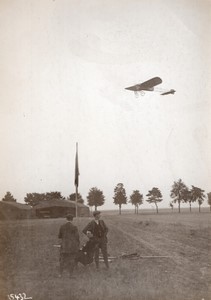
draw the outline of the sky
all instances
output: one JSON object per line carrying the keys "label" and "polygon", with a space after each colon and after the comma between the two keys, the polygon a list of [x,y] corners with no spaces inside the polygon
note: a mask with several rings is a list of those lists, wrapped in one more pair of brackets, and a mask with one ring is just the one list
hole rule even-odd
{"label": "sky", "polygon": [[[210,24],[211,10],[211,1],[203,0],[81,0],[0,0],[0,136],[1,140],[0,165],[0,199],[9,191],[20,202],[24,202],[25,193],[59,191],[65,197],[75,192],[74,177],[76,143],[78,143],[79,169],[79,192],[85,200],[91,187],[96,187],[103,191],[105,198],[105,204],[102,209],[118,209],[113,203],[114,189],[118,183],[123,183],[129,200],[133,190],[139,190],[144,196],[143,208],[152,206],[146,202],[146,194],[154,187],[158,187],[162,192],[163,200],[158,207],[168,207],[171,199],[169,195],[174,182],[181,178],[188,187],[192,185],[202,188],[206,193],[211,191],[211,128],[210,124],[211,68],[211,28]],[[144,97],[135,98],[134,93],[124,88],[158,76],[163,80],[159,88],[177,90],[174,95],[162,96],[156,92],[147,92]],[[129,203],[125,208],[132,208]]]}

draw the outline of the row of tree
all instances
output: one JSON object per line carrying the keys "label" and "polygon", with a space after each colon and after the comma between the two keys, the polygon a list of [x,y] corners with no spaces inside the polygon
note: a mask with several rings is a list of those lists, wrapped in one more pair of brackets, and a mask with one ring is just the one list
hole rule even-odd
{"label": "row of tree", "polygon": [[[182,202],[184,203],[188,203],[190,208],[190,213],[191,211],[191,209],[192,203],[197,202],[198,202],[199,208],[199,213],[202,204],[205,198],[205,191],[200,188],[196,187],[192,185],[191,189],[190,190],[180,178],[178,181],[173,184],[170,196],[173,198],[173,203],[178,203],[178,208],[180,213],[180,206]],[[211,198],[210,200],[211,193],[208,193],[208,203],[210,206],[210,210],[211,208]]]}
{"label": "row of tree", "polygon": [[[199,208],[199,213],[202,204],[205,198],[205,191],[200,188],[193,186],[193,184],[190,190],[180,178],[178,181],[173,183],[170,193],[170,197],[173,199],[170,203],[171,208],[173,208],[173,203],[177,203],[179,214],[180,210],[181,203],[188,203],[191,211],[192,203],[198,202]],[[129,202],[135,206],[135,213],[138,214],[139,206],[143,204],[144,198],[143,194],[138,190],[134,190],[130,196],[128,201],[125,189],[123,183],[118,183],[114,189],[114,197],[113,195],[114,204],[119,206],[119,214],[121,214],[122,205],[126,204]],[[75,201],[76,197],[75,193],[70,194],[67,198],[63,197],[60,192],[50,192],[46,193],[27,193],[24,199],[25,203],[33,207],[40,203],[42,201],[50,200],[54,199]],[[96,210],[98,206],[102,206],[105,202],[105,198],[103,192],[96,187],[92,187],[89,191],[87,198],[87,204],[92,207]],[[158,213],[158,203],[162,201],[163,197],[161,192],[158,187],[154,187],[148,191],[146,201],[151,204],[154,204],[156,208],[156,212]],[[1,201],[16,201],[9,191]],[[80,193],[77,196],[77,201],[80,203],[84,203],[84,199],[82,197]],[[211,212],[211,193],[208,193],[208,202]]]}
{"label": "row of tree", "polygon": [[[199,206],[199,213],[202,204],[205,198],[205,191],[200,188],[193,186],[190,190],[181,179],[177,180],[179,181],[173,183],[170,193],[172,200],[169,205],[173,208],[173,203],[178,203],[178,210],[180,214],[180,209],[181,203],[188,203],[190,208],[190,213],[192,204],[197,201]],[[122,183],[118,183],[114,190],[114,195],[113,199],[115,204],[119,206],[119,214],[121,214],[121,209],[123,204],[127,204],[128,200],[126,195],[126,191]],[[105,199],[103,194],[100,190],[96,188],[92,188],[89,192],[87,199],[89,206],[94,206],[96,211],[98,205],[99,206],[103,205]],[[151,204],[154,204],[156,208],[156,212],[158,213],[158,203],[162,201],[163,197],[161,192],[158,187],[154,187],[150,190],[149,190],[146,196],[147,197],[146,201]],[[139,206],[143,204],[144,199],[143,194],[141,194],[139,190],[134,190],[129,199],[130,203],[135,206],[135,213],[138,213]],[[211,193],[208,193],[208,203],[210,206],[211,211]]]}
{"label": "row of tree", "polygon": [[[75,201],[76,197],[75,193],[70,194],[70,195],[66,198],[62,196],[61,192],[55,191],[57,192],[38,193],[27,193],[25,198],[24,199],[25,203],[33,207],[40,203],[41,202],[46,201],[50,201],[55,199],[60,200],[66,200]],[[2,200],[2,201],[9,202],[17,202],[17,201],[10,192],[7,192]],[[80,203],[84,203],[84,201],[81,195],[79,194],[78,193],[77,200]]]}

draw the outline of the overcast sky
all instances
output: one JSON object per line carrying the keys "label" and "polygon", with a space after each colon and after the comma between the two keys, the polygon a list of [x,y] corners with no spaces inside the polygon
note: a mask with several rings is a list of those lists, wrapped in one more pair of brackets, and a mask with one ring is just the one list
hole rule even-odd
{"label": "overcast sky", "polygon": [[[128,198],[136,188],[145,196],[150,189],[157,187],[161,190],[164,200],[160,206],[168,206],[170,199],[169,195],[172,184],[180,178],[190,187],[194,185],[204,189],[206,193],[211,191],[211,129],[210,122],[211,70],[210,66],[211,40],[211,2],[205,0],[55,0],[0,0],[0,102],[1,106],[0,125],[1,150],[0,161],[0,199],[9,190],[18,201],[23,203],[26,193],[60,191],[65,197],[75,191],[74,182],[75,146],[78,141],[79,166],[80,170],[79,191],[85,200],[90,188],[97,187],[103,191],[106,199],[104,209],[115,208],[112,197],[115,186],[120,182],[124,184]],[[165,89],[176,89],[175,95],[162,96],[158,93],[149,92],[143,97],[136,98],[133,92],[123,89],[156,76],[162,77],[163,82],[159,87]],[[146,202],[145,207],[151,206]]]}

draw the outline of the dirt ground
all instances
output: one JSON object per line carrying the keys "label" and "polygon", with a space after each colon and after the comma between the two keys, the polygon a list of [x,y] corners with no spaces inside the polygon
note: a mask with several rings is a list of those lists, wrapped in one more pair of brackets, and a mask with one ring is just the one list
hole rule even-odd
{"label": "dirt ground", "polygon": [[[156,214],[142,214],[136,215],[132,213],[117,215],[104,213],[102,217],[109,228],[109,238],[108,250],[110,255],[117,257],[110,265],[110,269],[107,273],[102,262],[101,271],[97,273],[93,264],[85,268],[81,265],[76,272],[76,280],[72,283],[67,276],[62,279],[58,278],[58,263],[59,251],[53,245],[58,243],[57,237],[59,226],[64,223],[64,219],[35,220],[6,222],[0,224],[1,232],[1,267],[5,268],[0,273],[0,300],[7,299],[9,294],[25,293],[33,299],[55,299],[64,300],[68,299],[95,300],[123,299],[128,300],[144,299],[149,300],[163,300],[167,299],[180,300],[186,299],[195,300],[211,300],[211,260],[210,237],[210,213]],[[81,243],[85,242],[86,237],[80,232],[90,219],[86,218],[79,218],[73,222],[78,226],[81,236]],[[121,259],[122,253],[129,254],[136,252],[140,258],[130,259]]]}

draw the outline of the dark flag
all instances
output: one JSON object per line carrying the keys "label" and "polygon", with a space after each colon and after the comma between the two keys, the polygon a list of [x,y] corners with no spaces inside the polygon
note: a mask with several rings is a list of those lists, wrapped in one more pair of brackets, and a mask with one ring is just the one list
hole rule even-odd
{"label": "dark flag", "polygon": [[75,186],[78,187],[79,183],[79,174],[80,176],[79,172],[78,159],[78,144],[76,144],[76,150],[75,165]]}

